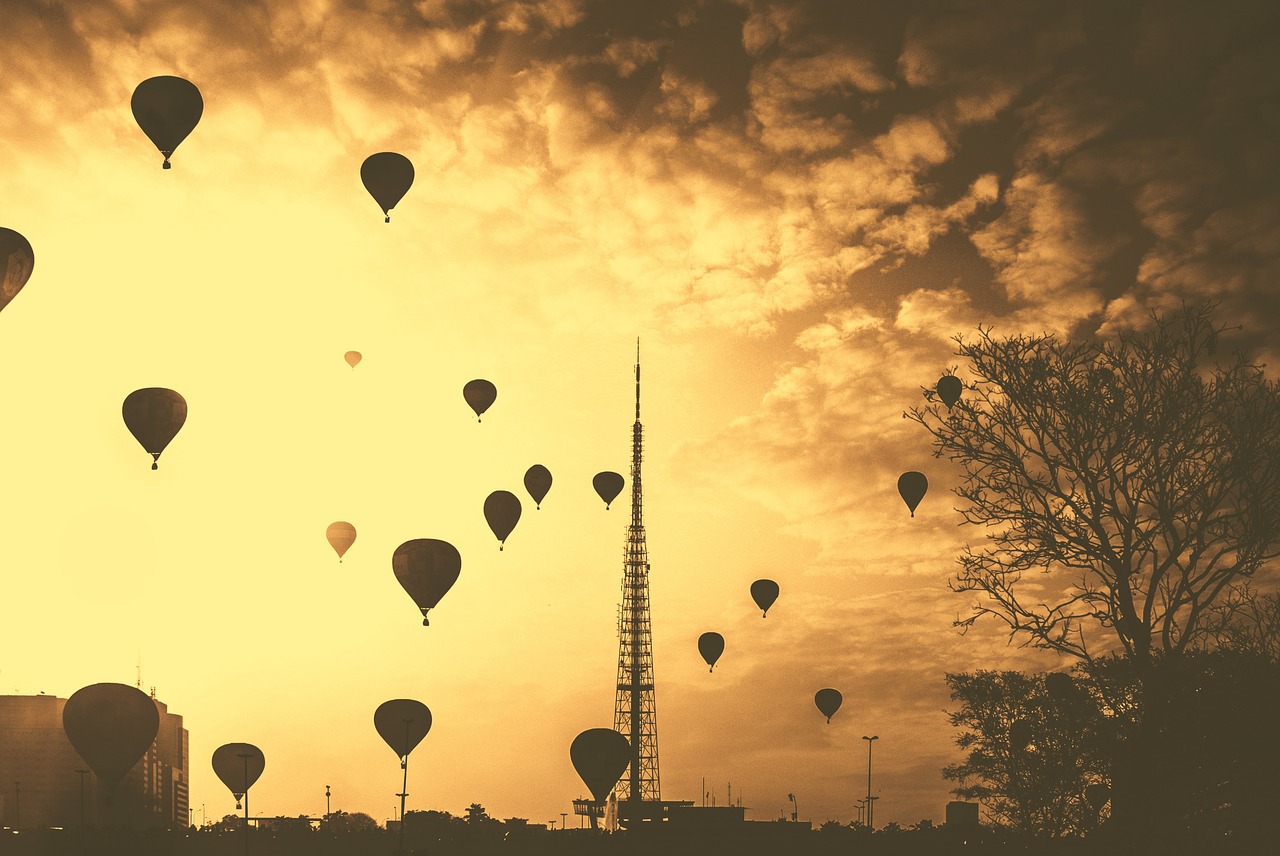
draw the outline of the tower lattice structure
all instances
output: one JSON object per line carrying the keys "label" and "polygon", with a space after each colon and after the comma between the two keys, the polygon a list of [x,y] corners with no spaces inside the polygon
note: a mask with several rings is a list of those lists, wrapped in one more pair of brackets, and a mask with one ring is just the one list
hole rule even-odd
{"label": "tower lattice structure", "polygon": [[660,802],[660,791],[652,641],[649,602],[649,562],[643,516],[641,465],[643,457],[643,428],[640,418],[640,374],[639,347],[637,343],[635,421],[632,430],[631,498],[631,520],[627,530],[619,623],[619,648],[614,723],[614,728],[628,738],[632,754],[628,769],[617,785],[618,801]]}

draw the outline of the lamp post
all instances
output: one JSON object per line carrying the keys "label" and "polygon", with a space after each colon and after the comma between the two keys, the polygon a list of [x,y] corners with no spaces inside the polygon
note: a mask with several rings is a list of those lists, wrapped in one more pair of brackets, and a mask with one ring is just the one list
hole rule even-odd
{"label": "lamp post", "polygon": [[326,783],[325,787],[326,807],[326,812],[325,816],[327,820],[331,813],[330,802],[330,785]]}
{"label": "lamp post", "polygon": [[793,793],[788,793],[788,799],[793,803],[793,809],[791,819],[794,823],[798,821],[798,804]]}
{"label": "lamp post", "polygon": [[867,824],[868,828],[874,831],[873,818],[874,815],[871,788],[872,760],[872,746],[874,741],[878,739],[878,735],[869,737],[865,736],[861,737],[868,742],[867,802]]}
{"label": "lamp post", "polygon": [[561,812],[560,814],[562,819],[561,828],[564,831],[567,818],[567,812]]}

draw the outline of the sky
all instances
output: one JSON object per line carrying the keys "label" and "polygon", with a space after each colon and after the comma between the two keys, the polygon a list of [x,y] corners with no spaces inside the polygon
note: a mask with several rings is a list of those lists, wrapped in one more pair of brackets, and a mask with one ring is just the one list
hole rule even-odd
{"label": "sky", "polygon": [[[32,278],[0,315],[3,396],[0,692],[62,695],[104,680],[150,687],[190,729],[192,805],[213,820],[235,809],[208,761],[219,744],[248,741],[263,749],[267,768],[252,793],[255,814],[322,815],[329,784],[333,808],[392,818],[401,770],[372,727],[373,709],[391,697],[424,701],[435,724],[410,759],[408,807],[549,821],[586,793],[567,752],[579,731],[612,724],[627,490],[608,511],[590,487],[596,471],[628,472],[636,339],[641,339],[647,523],[662,797],[742,801],[751,819],[777,818],[795,794],[801,820],[850,822],[866,789],[865,735],[875,735],[876,824],[942,819],[950,788],[940,768],[959,761],[944,674],[981,668],[1062,669],[1071,663],[1012,643],[993,622],[957,633],[974,597],[947,590],[959,550],[983,537],[953,511],[958,472],[902,414],[957,360],[953,337],[990,326],[999,334],[1107,335],[1141,324],[1148,311],[1211,298],[1263,361],[1275,365],[1280,287],[1280,10],[1269,2],[860,2],[495,0],[7,1],[0,10],[0,225],[23,233],[36,252]],[[204,115],[167,170],[128,108],[134,86],[153,75],[181,75],[201,89]],[[462,573],[426,627],[390,570],[395,546],[421,536],[449,540],[463,555]],[[180,391],[190,415],[155,470],[120,418],[126,394],[152,385]],[[417,177],[387,223],[359,181],[360,162],[379,150],[405,154]],[[484,496],[501,488],[521,495],[525,512],[502,552],[481,516]],[[913,519],[895,492],[900,472],[923,471],[931,487]],[[474,377],[493,381],[498,399],[478,425],[460,391]],[[520,481],[531,464],[547,465],[555,483],[536,512]],[[747,591],[755,578],[776,579],[782,594],[763,620]],[[339,519],[355,525],[358,539],[340,564],[324,534]],[[709,629],[726,637],[726,652],[710,674],[695,643]],[[845,703],[828,726],[812,702],[819,688],[839,688]]]}

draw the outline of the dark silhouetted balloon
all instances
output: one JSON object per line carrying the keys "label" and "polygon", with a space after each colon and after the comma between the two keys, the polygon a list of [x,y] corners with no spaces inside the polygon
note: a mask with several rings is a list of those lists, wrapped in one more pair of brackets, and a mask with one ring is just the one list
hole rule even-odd
{"label": "dark silhouetted balloon", "polygon": [[500,550],[520,519],[522,509],[520,501],[512,492],[500,490],[490,493],[484,503],[484,515],[491,530],[500,542]]}
{"label": "dark silhouetted balloon", "polygon": [[340,521],[332,523],[327,527],[326,536],[328,541],[339,557],[340,563],[345,553],[353,544],[357,535],[355,527],[349,523]]}
{"label": "dark silhouetted balloon", "polygon": [[432,724],[432,715],[427,706],[419,701],[408,699],[395,699],[381,703],[374,713],[374,722],[375,728],[381,737],[399,758],[405,759],[428,733]]}
{"label": "dark silhouetted balloon", "polygon": [[910,471],[902,474],[898,481],[898,491],[911,512],[911,516],[914,517],[914,511],[927,492],[928,486],[928,480],[921,472]]}
{"label": "dark silhouetted balloon", "polygon": [[482,379],[475,379],[464,385],[463,391],[464,399],[477,415],[477,422],[481,421],[480,416],[496,401],[497,389],[490,381]]}
{"label": "dark silhouetted balloon", "polygon": [[779,586],[774,580],[762,579],[752,583],[750,587],[750,593],[758,607],[762,609],[762,617],[767,617],[767,611],[776,600],[779,594]]}
{"label": "dark silhouetted balloon", "polygon": [[261,750],[252,744],[244,743],[228,743],[217,748],[212,755],[212,766],[216,775],[231,792],[237,801],[237,809],[240,808],[240,800],[260,777],[265,769],[265,758]]}
{"label": "dark silhouetted balloon", "polygon": [[461,556],[455,547],[447,542],[435,539],[415,539],[402,543],[395,551],[391,560],[396,578],[422,612],[424,627],[429,625],[427,614],[429,609],[434,607],[460,576]]}
{"label": "dark silhouetted balloon", "polygon": [[415,175],[412,163],[404,156],[395,152],[379,152],[367,157],[362,164],[360,172],[362,181],[366,189],[379,205],[386,216],[385,222],[390,223],[389,213],[411,187]]}
{"label": "dark silhouetted balloon", "polygon": [[1058,701],[1068,699],[1076,688],[1071,676],[1063,672],[1050,672],[1045,677],[1045,684],[1048,695]]}
{"label": "dark silhouetted balloon", "polygon": [[189,81],[176,76],[156,76],[143,81],[135,88],[131,100],[131,108],[137,123],[163,156],[163,169],[171,169],[170,157],[179,145],[197,125],[203,112],[203,99],[197,87]]}
{"label": "dark silhouetted balloon", "polygon": [[631,748],[628,739],[616,730],[605,728],[593,728],[580,733],[573,741],[570,748],[570,757],[573,765],[597,802],[604,802],[630,762]]}
{"label": "dark silhouetted balloon", "polygon": [[1009,734],[1010,742],[1013,748],[1019,750],[1023,750],[1030,744],[1033,735],[1031,725],[1026,720],[1020,719],[1015,721],[1010,725]]}
{"label": "dark silhouetted balloon", "polygon": [[552,475],[546,467],[540,464],[535,464],[527,470],[524,476],[524,484],[527,491],[536,502],[536,509],[540,509],[540,502],[544,499],[552,484]]}
{"label": "dark silhouetted balloon", "polygon": [[0,227],[0,310],[4,309],[28,281],[34,266],[34,253],[32,247],[24,236],[11,229]]}
{"label": "dark silhouetted balloon", "polygon": [[184,398],[174,390],[162,388],[143,388],[130,393],[123,403],[122,411],[125,424],[134,437],[153,458],[152,470],[158,469],[158,459],[160,455],[182,427],[187,416],[187,405]]}
{"label": "dark silhouetted balloon", "polygon": [[1095,783],[1088,785],[1085,789],[1085,796],[1095,811],[1101,811],[1110,798],[1110,794],[1111,790],[1109,786],[1103,783]]}
{"label": "dark silhouetted balloon", "polygon": [[939,379],[936,385],[936,390],[939,396],[946,406],[950,408],[958,401],[962,391],[962,384],[959,378],[953,375],[945,375]]}
{"label": "dark silhouetted balloon", "polygon": [[349,351],[344,354],[344,358],[351,368],[355,367],[362,361],[362,355],[359,351]]}
{"label": "dark silhouetted balloon", "polygon": [[606,510],[610,507],[611,502],[619,495],[625,483],[623,476],[615,472],[605,471],[596,474],[593,478],[593,485],[597,493],[606,504]]}
{"label": "dark silhouetted balloon", "polygon": [[63,727],[68,739],[76,751],[103,784],[110,789],[118,787],[129,771],[144,755],[154,742],[159,726],[159,712],[155,701],[136,688],[116,683],[99,683],[79,689],[67,699],[62,712]]}
{"label": "dark silhouetted balloon", "polygon": [[842,694],[838,690],[831,688],[823,688],[816,692],[814,700],[815,704],[820,711],[826,718],[828,724],[832,716],[838,711],[842,704],[843,700]]}
{"label": "dark silhouetted balloon", "polygon": [[723,636],[716,632],[705,632],[698,638],[698,650],[710,667],[708,672],[713,671],[715,664],[724,651],[725,643]]}

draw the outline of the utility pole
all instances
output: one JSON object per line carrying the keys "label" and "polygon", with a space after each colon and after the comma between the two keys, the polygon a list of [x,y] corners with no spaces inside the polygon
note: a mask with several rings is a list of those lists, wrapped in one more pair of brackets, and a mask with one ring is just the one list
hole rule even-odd
{"label": "utility pole", "polygon": [[867,793],[868,808],[867,815],[867,827],[874,831],[873,818],[873,801],[871,786],[872,764],[872,746],[874,741],[878,739],[878,735],[869,737],[864,735],[862,739],[868,741]]}

